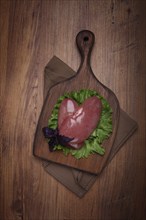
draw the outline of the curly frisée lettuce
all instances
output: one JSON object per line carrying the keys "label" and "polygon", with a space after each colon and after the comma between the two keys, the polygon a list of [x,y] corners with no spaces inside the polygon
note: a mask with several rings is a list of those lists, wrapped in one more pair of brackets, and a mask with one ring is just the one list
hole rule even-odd
{"label": "curly fris\u00e9e lettuce", "polygon": [[103,141],[107,139],[110,135],[112,132],[112,110],[109,104],[106,99],[105,99],[99,94],[96,91],[92,90],[86,90],[82,89],[82,90],[64,94],[63,96],[60,96],[56,104],[55,105],[50,118],[48,122],[48,127],[54,129],[56,129],[58,124],[58,113],[61,102],[66,98],[70,98],[75,100],[79,105],[83,103],[87,98],[94,96],[96,96],[101,100],[102,104],[102,111],[101,115],[100,120],[97,127],[89,137],[89,138],[85,140],[83,146],[79,149],[74,149],[67,147],[59,145],[55,146],[54,150],[61,150],[66,155],[70,154],[76,158],[76,159],[85,158],[92,154],[97,153],[104,156],[105,150],[102,146]]}

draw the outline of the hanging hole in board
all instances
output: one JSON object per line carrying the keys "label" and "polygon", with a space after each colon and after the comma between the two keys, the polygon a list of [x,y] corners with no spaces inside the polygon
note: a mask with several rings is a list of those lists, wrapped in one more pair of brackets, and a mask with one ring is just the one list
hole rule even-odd
{"label": "hanging hole in board", "polygon": [[85,43],[86,42],[90,39],[86,36],[84,38]]}

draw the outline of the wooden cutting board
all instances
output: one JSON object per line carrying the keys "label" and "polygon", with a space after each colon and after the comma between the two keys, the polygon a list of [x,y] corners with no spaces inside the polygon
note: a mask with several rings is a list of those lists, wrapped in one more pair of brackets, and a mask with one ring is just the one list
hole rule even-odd
{"label": "wooden cutting board", "polygon": [[[81,64],[77,73],[72,77],[62,82],[55,85],[49,90],[42,109],[39,119],[35,135],[33,149],[33,154],[39,158],[57,163],[75,168],[92,173],[97,174],[101,172],[105,165],[111,151],[115,138],[118,125],[119,118],[119,114],[120,110],[118,101],[114,93],[100,82],[95,76],[92,71],[90,64],[90,57],[95,38],[93,33],[89,31],[85,30],[78,33],[76,40],[77,46],[80,52],[81,58]],[[113,131],[109,139],[102,144],[106,151],[104,157],[97,154],[90,155],[87,159],[82,159],[76,160],[72,155],[65,156],[62,152],[58,151],[53,152],[49,152],[48,144],[42,132],[43,127],[47,126],[48,122],[50,116],[54,106],[60,96],[67,92],[75,91],[79,91],[81,89],[91,89],[95,90],[101,94],[105,99],[107,99],[113,111],[112,116],[113,127]]]}

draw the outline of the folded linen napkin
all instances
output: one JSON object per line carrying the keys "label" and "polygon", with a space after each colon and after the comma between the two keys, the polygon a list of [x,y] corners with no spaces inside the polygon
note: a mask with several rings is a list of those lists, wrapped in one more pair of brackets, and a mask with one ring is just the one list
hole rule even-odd
{"label": "folded linen napkin", "polygon": [[[61,183],[74,193],[80,198],[84,196],[89,190],[95,181],[97,181],[100,175],[95,175],[62,165],[51,162],[44,161],[43,166],[46,172],[50,174]],[[73,70],[62,61],[58,58],[55,55],[50,61],[45,68],[44,75],[44,99],[46,96],[48,91],[51,87],[59,82],[63,81],[72,76],[75,75],[75,71]],[[132,119],[122,110],[120,110],[120,114],[119,125],[116,138],[112,149],[108,160],[105,166],[107,166],[112,159],[123,145],[128,138],[134,133],[137,128],[137,123]]]}

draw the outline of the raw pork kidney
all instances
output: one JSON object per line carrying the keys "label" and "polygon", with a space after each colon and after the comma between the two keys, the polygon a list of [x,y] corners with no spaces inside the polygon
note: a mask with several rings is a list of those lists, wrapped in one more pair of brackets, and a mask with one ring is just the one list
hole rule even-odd
{"label": "raw pork kidney", "polygon": [[59,134],[70,138],[74,138],[73,140],[68,143],[68,145],[72,147],[77,149],[81,147],[83,143],[90,135],[95,129],[97,126],[100,119],[102,104],[99,98],[95,96],[94,96],[85,100],[83,104],[79,106],[78,105],[74,100],[67,98],[63,100],[60,106],[58,118],[58,124]]}

